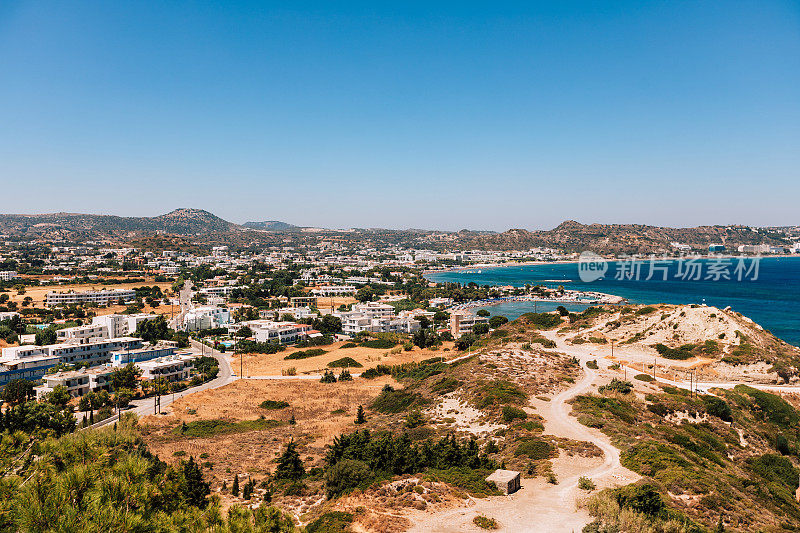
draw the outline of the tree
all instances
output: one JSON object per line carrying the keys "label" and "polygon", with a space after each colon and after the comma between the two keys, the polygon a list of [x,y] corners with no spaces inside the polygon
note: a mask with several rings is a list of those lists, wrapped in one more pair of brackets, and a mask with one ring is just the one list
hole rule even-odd
{"label": "tree", "polygon": [[135,334],[135,336],[143,339],[144,341],[154,343],[159,340],[168,340],[172,338],[172,334],[163,315],[158,315],[157,317],[143,321],[137,327]]}
{"label": "tree", "polygon": [[478,323],[478,324],[473,325],[472,330],[476,335],[480,335],[488,333],[489,329],[489,324],[485,323]]}
{"label": "tree", "polygon": [[55,329],[49,327],[40,331],[35,334],[35,345],[42,346],[54,344],[57,342],[57,335]]}
{"label": "tree", "polygon": [[231,493],[234,497],[238,497],[239,495],[239,483],[238,474],[235,474],[234,480],[231,489]]}
{"label": "tree", "polygon": [[244,326],[240,328],[235,332],[234,336],[238,338],[248,338],[253,336],[254,334],[252,330],[249,326]]}
{"label": "tree", "polygon": [[137,378],[141,375],[141,371],[135,364],[131,362],[124,367],[113,371],[111,377],[112,386],[115,390],[126,389],[132,390],[137,388]]}
{"label": "tree", "polygon": [[14,405],[23,403],[32,398],[33,398],[34,392],[33,383],[25,379],[14,379],[7,384],[3,390],[2,397],[5,402]]}
{"label": "tree", "polygon": [[189,460],[182,463],[182,479],[180,485],[180,491],[185,502],[189,505],[195,506],[202,509],[206,507],[208,502],[206,498],[210,493],[210,485],[203,480],[203,475],[201,469],[194,460],[191,456]]}
{"label": "tree", "polygon": [[304,476],[305,472],[302,461],[296,449],[296,445],[293,440],[288,443],[284,452],[278,460],[278,464],[274,476],[275,479],[283,479],[293,481],[299,480]]}
{"label": "tree", "polygon": [[46,396],[46,401],[51,404],[55,406],[61,407],[65,407],[69,402],[72,398],[66,388],[60,385],[58,385],[50,392]]}
{"label": "tree", "polygon": [[359,405],[358,407],[356,421],[355,419],[355,424],[364,424],[366,421],[365,413],[362,405]]}
{"label": "tree", "polygon": [[364,286],[356,292],[355,298],[361,302],[366,302],[374,300],[375,295],[373,289],[369,286]]}
{"label": "tree", "polygon": [[358,486],[373,477],[373,473],[365,462],[357,460],[344,459],[337,462],[328,469],[325,474],[326,491],[328,498],[333,498],[345,492]]}
{"label": "tree", "polygon": [[509,321],[507,317],[500,315],[495,315],[489,319],[489,326],[494,329],[498,328]]}
{"label": "tree", "polygon": [[477,341],[477,339],[475,335],[471,333],[468,333],[463,335],[455,341],[455,347],[459,350],[465,350]]}
{"label": "tree", "polygon": [[560,316],[564,317],[569,316],[569,312],[563,305],[559,305],[556,309]]}
{"label": "tree", "polygon": [[488,310],[484,309],[481,309],[477,311],[476,315],[482,317],[486,317],[490,316],[490,312]]}

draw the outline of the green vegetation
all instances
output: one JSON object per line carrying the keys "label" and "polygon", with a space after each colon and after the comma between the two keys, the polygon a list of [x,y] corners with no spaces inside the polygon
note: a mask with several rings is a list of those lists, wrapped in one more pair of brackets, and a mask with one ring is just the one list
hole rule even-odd
{"label": "green vegetation", "polygon": [[326,366],[333,368],[346,368],[350,367],[355,368],[360,368],[364,366],[354,359],[350,357],[345,357],[329,362]]}
{"label": "green vegetation", "polygon": [[236,422],[214,419],[209,420],[198,420],[183,424],[174,429],[175,432],[185,437],[206,438],[222,434],[238,433],[271,429],[285,424],[277,420],[265,419],[248,420]]}
{"label": "green vegetation", "polygon": [[[435,441],[427,440],[413,443],[407,434],[396,436],[388,432],[374,433],[364,430],[336,437],[327,451],[325,481],[329,497],[334,497],[357,487],[367,486],[375,480],[390,476],[425,472],[442,480],[456,484],[467,490],[483,491],[496,490],[485,483],[484,478],[497,465],[480,452],[476,440],[458,441],[453,435]],[[347,462],[337,467],[343,460]]]}
{"label": "green vegetation", "polygon": [[284,357],[285,360],[297,360],[309,358],[323,355],[328,352],[324,349],[318,348],[312,348],[310,349],[297,351]]}
{"label": "green vegetation", "polygon": [[591,369],[596,370],[599,368],[598,364],[596,360],[589,360],[591,361],[587,361],[586,366]]}
{"label": "green vegetation", "polygon": [[339,533],[349,531],[354,517],[351,513],[339,511],[328,511],[306,526],[305,531],[308,533]]}
{"label": "green vegetation", "polygon": [[531,437],[522,440],[518,445],[514,453],[517,456],[525,456],[529,459],[535,461],[549,458],[555,453],[557,453],[557,448],[549,443],[543,440]]}
{"label": "green vegetation", "polygon": [[289,403],[284,401],[266,400],[261,402],[259,406],[263,409],[274,410],[282,409],[288,407],[289,407]]}
{"label": "green vegetation", "polygon": [[525,313],[520,318],[520,322],[526,323],[538,329],[553,329],[563,322],[562,318],[557,314],[549,313]]}
{"label": "green vegetation", "polygon": [[523,404],[527,402],[528,396],[520,387],[506,380],[495,380],[482,384],[476,393],[475,400],[477,407],[481,409],[495,405],[506,404]]}
{"label": "green vegetation", "polygon": [[417,393],[408,392],[404,390],[384,390],[372,403],[370,407],[374,410],[386,414],[390,414],[399,413],[407,410],[413,405],[418,404],[422,401],[422,397]]}
{"label": "green vegetation", "polygon": [[654,376],[652,376],[648,374],[638,374],[634,376],[634,379],[645,382],[651,382],[655,381],[653,377]]}
{"label": "green vegetation", "polygon": [[502,408],[502,414],[503,418],[506,422],[510,423],[518,419],[523,420],[527,418],[528,414],[523,410],[513,406],[509,405],[504,405]]}
{"label": "green vegetation", "polygon": [[436,482],[444,482],[464,490],[474,497],[482,497],[502,494],[494,484],[485,480],[492,473],[491,469],[478,468],[476,469],[465,467],[452,467],[445,469],[431,469],[426,472],[425,479]]}
{"label": "green vegetation", "polygon": [[434,392],[440,394],[446,394],[454,391],[463,385],[463,382],[453,377],[446,376],[442,378],[434,383],[431,389]]}
{"label": "green vegetation", "polygon": [[583,476],[579,477],[578,485],[579,489],[584,490],[591,491],[595,490],[596,486],[594,482],[590,478]]}
{"label": "green vegetation", "polygon": [[499,528],[499,526],[496,520],[491,518],[486,517],[482,515],[478,515],[473,518],[473,523],[477,526],[483,529],[490,530],[495,530]]}
{"label": "green vegetation", "polygon": [[361,342],[361,346],[368,348],[385,349],[389,349],[399,344],[393,340],[384,338],[380,338],[378,339],[369,339]]}
{"label": "green vegetation", "polygon": [[631,382],[627,381],[620,380],[617,378],[613,378],[609,384],[601,386],[597,389],[599,393],[610,392],[616,392],[622,394],[628,394],[633,390],[633,386]]}

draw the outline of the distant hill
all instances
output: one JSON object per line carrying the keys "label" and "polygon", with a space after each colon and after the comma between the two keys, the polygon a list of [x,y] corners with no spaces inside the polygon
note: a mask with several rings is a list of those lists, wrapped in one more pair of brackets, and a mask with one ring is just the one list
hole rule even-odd
{"label": "distant hill", "polygon": [[711,244],[730,244],[731,246],[743,244],[786,244],[781,238],[765,230],[755,230],[745,226],[704,226],[692,228],[674,228],[629,224],[583,224],[570,220],[562,223],[552,230],[530,231],[523,229],[511,229],[505,232],[494,234],[482,234],[463,230],[457,234],[461,245],[465,248],[490,249],[525,249],[533,247],[546,247],[571,251],[579,251],[590,250],[601,253],[646,253],[673,250],[672,242],[691,246],[696,249],[705,249]]}
{"label": "distant hill", "polygon": [[279,221],[261,221],[259,222],[247,222],[242,225],[245,227],[259,230],[274,231],[295,231],[300,229],[299,227],[291,224]]}
{"label": "distant hill", "polygon": [[197,209],[181,208],[166,214],[154,217],[122,217],[110,215],[99,215],[68,213],[60,213],[29,215],[0,215],[0,233],[8,235],[69,239],[92,237],[117,237],[127,234],[143,234],[164,233],[187,236],[236,231],[242,229],[237,225],[224,220],[207,211]]}

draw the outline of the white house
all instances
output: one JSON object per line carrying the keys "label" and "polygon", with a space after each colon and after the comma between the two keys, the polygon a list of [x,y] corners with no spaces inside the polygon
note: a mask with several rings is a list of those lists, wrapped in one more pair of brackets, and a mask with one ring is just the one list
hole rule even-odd
{"label": "white house", "polygon": [[103,290],[76,292],[59,292],[51,291],[46,294],[45,305],[51,307],[62,305],[67,305],[89,303],[94,303],[98,305],[106,305],[120,303],[126,303],[133,300],[136,294],[134,290],[124,289],[101,289]]}
{"label": "white house", "polygon": [[197,331],[205,329],[210,329],[222,327],[230,323],[230,311],[227,307],[209,306],[198,306],[186,312],[183,318],[183,329],[187,331]]}
{"label": "white house", "polygon": [[291,322],[276,322],[268,320],[255,320],[251,321],[243,322],[239,325],[249,327],[253,331],[254,337],[257,342],[274,342],[284,344],[294,343],[307,337],[312,328],[310,325]]}

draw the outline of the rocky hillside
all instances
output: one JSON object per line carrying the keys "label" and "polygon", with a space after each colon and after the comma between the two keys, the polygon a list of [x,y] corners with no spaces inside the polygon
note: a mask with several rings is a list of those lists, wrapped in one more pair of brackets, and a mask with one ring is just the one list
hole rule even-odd
{"label": "rocky hillside", "polygon": [[0,234],[30,237],[40,237],[56,239],[79,239],[84,238],[119,237],[131,234],[148,234],[163,233],[179,235],[201,235],[215,233],[240,231],[241,227],[218,217],[207,211],[197,209],[181,208],[166,214],[154,217],[122,217],[110,215],[100,215],[65,213],[59,213],[32,215],[0,215]]}

